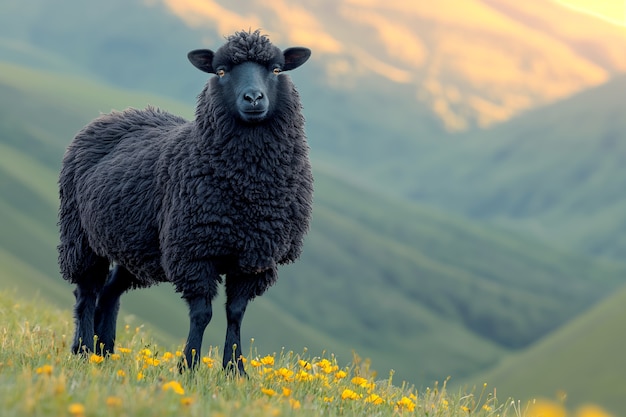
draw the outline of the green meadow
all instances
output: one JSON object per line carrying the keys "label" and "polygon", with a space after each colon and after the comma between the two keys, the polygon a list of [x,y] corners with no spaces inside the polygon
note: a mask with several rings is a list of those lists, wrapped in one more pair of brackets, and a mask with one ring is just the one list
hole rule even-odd
{"label": "green meadow", "polygon": [[[75,417],[108,416],[228,416],[235,415],[258,416],[400,416],[404,415],[454,417],[478,416],[485,417],[557,417],[565,415],[565,409],[557,402],[539,402],[523,404],[509,397],[504,401],[496,396],[496,390],[486,384],[465,391],[448,389],[445,381],[421,389],[395,380],[393,371],[383,374],[371,370],[372,363],[356,356],[349,362],[340,362],[330,351],[319,357],[305,350],[297,351],[259,352],[252,346],[246,355],[237,359],[245,362],[248,378],[225,373],[219,365],[221,358],[217,349],[211,348],[201,354],[201,362],[195,371],[178,371],[182,347],[158,344],[146,329],[127,316],[117,340],[117,352],[104,357],[89,353],[79,356],[68,353],[71,334],[71,317],[67,311],[58,309],[39,299],[24,300],[4,291],[0,295],[0,314],[2,318],[0,341],[0,402],[3,408],[3,416],[68,416]],[[609,417],[601,408],[587,406],[578,410],[577,417]]]}

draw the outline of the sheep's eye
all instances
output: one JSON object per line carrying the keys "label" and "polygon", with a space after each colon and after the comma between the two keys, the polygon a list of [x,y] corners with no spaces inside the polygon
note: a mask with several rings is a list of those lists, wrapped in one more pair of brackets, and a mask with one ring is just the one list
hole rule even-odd
{"label": "sheep's eye", "polygon": [[277,67],[273,69],[273,73],[277,75],[278,74],[281,72],[281,69]]}
{"label": "sheep's eye", "polygon": [[224,69],[219,69],[216,71],[216,75],[220,76],[218,77],[223,77],[225,74],[226,73]]}

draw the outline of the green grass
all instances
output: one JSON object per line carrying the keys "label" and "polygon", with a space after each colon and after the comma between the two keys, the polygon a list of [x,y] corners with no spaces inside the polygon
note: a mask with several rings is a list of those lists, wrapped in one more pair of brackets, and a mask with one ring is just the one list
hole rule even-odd
{"label": "green grass", "polygon": [[515,410],[509,402],[500,403],[493,393],[485,389],[467,392],[448,392],[445,382],[419,391],[413,387],[395,382],[392,373],[377,375],[370,370],[370,362],[356,357],[350,362],[339,362],[330,352],[323,357],[310,355],[307,351],[258,352],[252,348],[244,358],[249,378],[237,378],[222,371],[220,354],[216,348],[210,347],[199,353],[203,361],[196,372],[178,373],[180,346],[160,346],[142,326],[126,319],[126,324],[117,339],[117,353],[104,358],[96,355],[76,356],[68,353],[72,329],[68,311],[55,309],[41,300],[16,299],[14,294],[3,292],[0,296],[0,313],[2,320],[0,339],[0,400],[4,416],[152,416],[227,416],[231,415],[264,416],[296,415],[301,416],[369,415],[386,416],[398,415],[459,416],[515,416]]}

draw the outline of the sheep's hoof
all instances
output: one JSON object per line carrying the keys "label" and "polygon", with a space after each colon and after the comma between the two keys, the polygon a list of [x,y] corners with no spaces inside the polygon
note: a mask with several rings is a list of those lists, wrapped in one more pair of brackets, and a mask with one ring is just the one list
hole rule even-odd
{"label": "sheep's hoof", "polygon": [[79,340],[73,342],[70,349],[71,349],[71,353],[87,357],[91,354],[91,349],[79,339]]}
{"label": "sheep's hoof", "polygon": [[178,361],[177,366],[179,374],[183,374],[186,372],[193,372],[196,367],[196,366],[193,365],[197,365],[197,361],[193,364],[190,366],[185,358],[183,357]]}

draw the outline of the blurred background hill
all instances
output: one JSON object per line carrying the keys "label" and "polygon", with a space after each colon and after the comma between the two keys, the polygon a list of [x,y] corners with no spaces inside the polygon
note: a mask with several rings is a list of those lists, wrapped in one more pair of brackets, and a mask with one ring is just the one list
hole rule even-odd
{"label": "blurred background hill", "polygon": [[[353,351],[370,358],[382,373],[395,368],[397,377],[419,385],[446,378],[470,383],[486,375],[527,395],[555,396],[555,386],[600,401],[613,410],[626,410],[610,395],[592,398],[596,394],[557,382],[528,388],[543,373],[568,375],[578,357],[558,354],[556,349],[541,348],[562,333],[585,334],[585,323],[603,322],[607,331],[589,341],[597,349],[623,341],[619,321],[602,319],[598,313],[626,283],[626,129],[623,99],[626,86],[626,7],[622,2],[473,0],[428,2],[363,0],[286,2],[182,0],[84,2],[76,0],[4,0],[0,7],[0,284],[27,296],[36,292],[68,309],[72,304],[71,288],[60,278],[56,264],[57,175],[63,151],[77,130],[101,112],[152,104],[189,118],[206,77],[186,62],[186,52],[200,47],[217,48],[232,31],[260,27],[279,46],[305,45],[314,50],[311,62],[291,74],[303,97],[316,181],[314,220],[301,262],[283,269],[277,286],[252,304],[242,332],[261,350],[328,350],[349,359]],[[166,285],[124,296],[123,309],[153,327],[165,343],[182,343],[187,318],[183,301]],[[604,392],[624,392],[625,383],[599,373],[593,381]],[[207,332],[208,343],[221,345],[224,316],[217,315]],[[626,360],[611,350],[597,369],[626,369]],[[518,361],[533,377],[507,379]],[[612,300],[618,318],[626,309]],[[555,369],[528,365],[554,362]],[[565,350],[584,339],[570,338]],[[581,383],[590,376],[581,370]]]}

